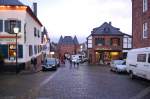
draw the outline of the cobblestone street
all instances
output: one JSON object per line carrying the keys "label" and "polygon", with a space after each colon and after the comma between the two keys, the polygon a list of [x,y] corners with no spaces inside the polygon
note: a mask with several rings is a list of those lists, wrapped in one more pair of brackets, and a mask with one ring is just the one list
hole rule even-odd
{"label": "cobblestone street", "polygon": [[83,64],[78,67],[71,66],[67,61],[65,66],[61,66],[56,72],[41,72],[33,74],[23,75],[24,74],[14,75],[10,75],[10,76],[2,74],[0,78],[1,80],[0,87],[1,85],[0,94],[0,99],[149,99],[150,93],[150,85],[149,81],[144,80],[137,78],[139,79],[132,80],[129,78],[127,74],[119,74],[112,72],[110,72],[110,70],[108,66],[100,66],[96,65],[90,66]]}

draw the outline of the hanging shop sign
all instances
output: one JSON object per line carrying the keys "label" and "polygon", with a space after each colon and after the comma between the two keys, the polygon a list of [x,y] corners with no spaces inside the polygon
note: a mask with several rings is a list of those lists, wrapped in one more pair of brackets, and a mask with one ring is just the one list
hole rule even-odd
{"label": "hanging shop sign", "polygon": [[0,38],[0,43],[11,43],[9,42],[13,43],[17,40],[14,38]]}

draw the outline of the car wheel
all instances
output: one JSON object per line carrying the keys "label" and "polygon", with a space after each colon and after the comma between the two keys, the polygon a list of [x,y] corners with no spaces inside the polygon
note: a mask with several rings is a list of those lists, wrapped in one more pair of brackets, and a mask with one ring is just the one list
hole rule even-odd
{"label": "car wheel", "polygon": [[110,71],[112,72],[113,71],[111,67]]}
{"label": "car wheel", "polygon": [[42,69],[42,71],[45,71],[46,70],[43,66]]}
{"label": "car wheel", "polygon": [[132,80],[133,78],[134,80],[135,76],[132,71],[130,71],[129,76]]}

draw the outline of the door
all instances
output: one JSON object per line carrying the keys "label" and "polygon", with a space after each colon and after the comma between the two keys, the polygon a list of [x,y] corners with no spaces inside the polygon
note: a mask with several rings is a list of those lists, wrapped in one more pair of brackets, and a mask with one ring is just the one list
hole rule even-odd
{"label": "door", "polygon": [[144,65],[146,73],[146,78],[150,80],[150,53],[148,53],[147,57],[148,55],[147,60],[147,61]]}

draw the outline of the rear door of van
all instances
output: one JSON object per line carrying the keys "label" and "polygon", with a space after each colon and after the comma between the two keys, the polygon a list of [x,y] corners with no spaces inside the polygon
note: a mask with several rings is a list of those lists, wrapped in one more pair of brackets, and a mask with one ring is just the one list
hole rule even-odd
{"label": "rear door of van", "polygon": [[150,53],[147,53],[147,61],[144,65],[144,67],[146,70],[145,69],[146,77],[146,78],[150,80]]}

